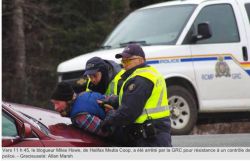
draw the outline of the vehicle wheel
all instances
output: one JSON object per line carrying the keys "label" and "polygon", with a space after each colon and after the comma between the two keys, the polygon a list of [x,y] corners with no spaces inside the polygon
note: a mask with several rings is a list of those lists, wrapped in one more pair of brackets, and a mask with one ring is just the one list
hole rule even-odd
{"label": "vehicle wheel", "polygon": [[168,98],[171,115],[170,120],[171,118],[171,126],[172,134],[179,135],[189,134],[193,128],[196,123],[197,119],[197,105],[193,95],[186,88],[179,86],[172,85],[174,86],[168,86]]}

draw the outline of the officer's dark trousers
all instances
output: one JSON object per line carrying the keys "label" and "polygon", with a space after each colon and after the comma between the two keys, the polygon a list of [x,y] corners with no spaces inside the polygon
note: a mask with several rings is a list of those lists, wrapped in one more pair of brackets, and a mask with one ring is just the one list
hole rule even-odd
{"label": "officer's dark trousers", "polygon": [[140,147],[172,147],[171,138],[171,126],[170,119],[167,117],[165,118],[154,120],[154,125],[157,132],[155,136],[151,138],[145,139],[141,137],[141,138],[135,140],[135,146]]}
{"label": "officer's dark trousers", "polygon": [[171,127],[169,118],[165,118],[160,120],[161,123],[155,123],[156,131],[157,131],[156,135],[151,138],[146,138],[148,139],[143,138],[143,136],[137,137],[131,137],[131,133],[128,129],[130,128],[117,127],[112,137],[112,139],[117,145],[118,146],[140,147],[170,147],[172,146],[171,139],[170,131]]}
{"label": "officer's dark trousers", "polygon": [[134,144],[136,145],[134,146],[141,147],[170,147],[172,146],[171,141],[171,135],[169,133],[165,132],[161,132],[159,133],[155,136],[153,138],[145,139],[143,138],[135,140]]}

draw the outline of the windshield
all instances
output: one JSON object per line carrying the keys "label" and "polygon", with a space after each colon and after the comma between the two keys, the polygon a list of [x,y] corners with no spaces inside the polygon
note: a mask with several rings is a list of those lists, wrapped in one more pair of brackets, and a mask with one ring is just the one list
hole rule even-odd
{"label": "windshield", "polygon": [[161,7],[156,8],[146,9],[136,11],[129,15],[125,20],[121,22],[118,26],[111,34],[105,42],[104,41],[103,47],[114,48],[122,47],[130,43],[138,42],[142,45],[160,45],[164,44],[169,45],[174,45],[176,42],[184,26],[191,15],[196,5],[177,5],[173,6]]}
{"label": "windshield", "polygon": [[41,130],[41,131],[47,135],[49,134],[49,129],[39,121],[34,118],[19,111],[17,111],[17,112],[28,120],[29,120],[30,123],[34,126]]}

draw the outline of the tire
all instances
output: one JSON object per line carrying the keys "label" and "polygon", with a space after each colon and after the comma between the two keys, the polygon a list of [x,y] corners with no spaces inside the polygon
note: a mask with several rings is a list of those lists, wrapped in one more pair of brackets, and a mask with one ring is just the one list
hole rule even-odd
{"label": "tire", "polygon": [[185,88],[181,86],[174,85],[168,87],[168,97],[169,105],[171,113],[170,120],[171,118],[171,133],[175,135],[184,135],[189,134],[195,125],[197,120],[198,111],[197,108],[197,104],[193,95]]}

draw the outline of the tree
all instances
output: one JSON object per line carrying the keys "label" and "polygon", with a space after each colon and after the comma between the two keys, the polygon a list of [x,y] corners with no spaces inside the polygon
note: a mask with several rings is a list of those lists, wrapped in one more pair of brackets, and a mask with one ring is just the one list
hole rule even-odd
{"label": "tree", "polygon": [[[49,101],[52,90],[57,82],[57,75],[56,71],[57,65],[61,62],[76,56],[98,49],[107,36],[118,23],[135,8],[131,8],[131,0],[71,0],[2,0],[2,12],[3,23],[2,32],[3,37],[2,41],[3,51],[2,58],[3,98],[4,101],[15,102],[33,105],[43,107],[49,106]],[[145,0],[149,3],[163,0]],[[141,7],[147,3],[138,3],[137,7]]]}
{"label": "tree", "polygon": [[12,38],[13,49],[12,47],[13,52],[16,56],[16,60],[14,62],[15,69],[15,73],[16,77],[14,81],[15,86],[19,88],[18,90],[13,88],[11,93],[12,97],[16,97],[18,101],[22,102],[22,100],[26,100],[27,93],[26,82],[26,73],[25,69],[26,65],[26,58],[25,43],[24,24],[23,8],[24,0],[13,0],[13,5],[12,24],[13,24],[12,28],[13,40]]}

